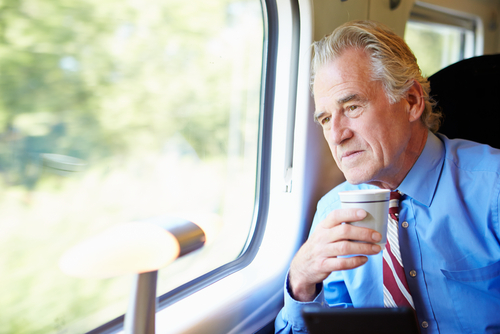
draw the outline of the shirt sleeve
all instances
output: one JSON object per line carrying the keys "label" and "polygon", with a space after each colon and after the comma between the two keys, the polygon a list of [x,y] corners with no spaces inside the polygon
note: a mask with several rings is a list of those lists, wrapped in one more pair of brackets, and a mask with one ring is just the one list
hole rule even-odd
{"label": "shirt sleeve", "polygon": [[313,301],[309,302],[301,302],[294,299],[289,292],[288,279],[288,275],[285,283],[284,294],[284,306],[278,315],[275,322],[275,333],[291,333],[295,334],[302,333],[308,333],[305,323],[301,315],[302,308],[307,305],[312,305],[326,307],[348,308],[353,306],[351,299],[344,281],[341,272],[333,272],[322,284],[318,284],[319,293]]}
{"label": "shirt sleeve", "polygon": [[327,307],[327,304],[324,295],[323,284],[318,284],[317,286],[318,294],[314,300],[310,302],[301,302],[296,300],[290,295],[288,283],[288,274],[287,277],[284,290],[284,306],[278,315],[275,322],[275,333],[292,333],[296,334],[301,333],[308,333],[305,323],[301,315],[302,308],[307,305],[313,305]]}
{"label": "shirt sleeve", "polygon": [[[284,291],[284,306],[276,318],[275,323],[275,333],[291,334],[308,333],[306,326],[301,314],[302,308],[307,305],[315,305],[323,307],[342,307],[340,308],[352,307],[352,303],[344,281],[341,272],[333,272],[323,283],[317,285],[318,294],[314,300],[310,302],[301,302],[294,299],[289,292],[288,275],[285,282]],[[323,220],[326,216],[333,208],[329,207],[324,207],[320,201],[312,224],[311,233],[319,222]]]}

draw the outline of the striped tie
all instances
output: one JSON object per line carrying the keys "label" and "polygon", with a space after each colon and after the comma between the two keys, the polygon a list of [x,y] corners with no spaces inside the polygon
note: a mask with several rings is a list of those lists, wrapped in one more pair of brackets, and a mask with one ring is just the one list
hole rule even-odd
{"label": "striped tie", "polygon": [[386,247],[383,252],[383,273],[384,295],[384,307],[408,307],[415,308],[409,290],[404,271],[399,245],[398,226],[399,200],[402,194],[398,191],[394,191],[390,193],[389,215],[387,233],[387,242]]}

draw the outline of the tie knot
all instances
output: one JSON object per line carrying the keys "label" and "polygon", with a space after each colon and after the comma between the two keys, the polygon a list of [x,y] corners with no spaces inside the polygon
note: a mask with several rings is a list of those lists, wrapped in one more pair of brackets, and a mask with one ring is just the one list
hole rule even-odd
{"label": "tie knot", "polygon": [[399,202],[401,195],[402,194],[398,191],[393,191],[390,193],[389,212],[393,218],[393,219],[397,220],[397,217],[399,213]]}
{"label": "tie knot", "polygon": [[398,200],[398,202],[401,196],[401,193],[399,191],[395,190],[396,191],[391,191],[390,195],[390,199],[393,200]]}

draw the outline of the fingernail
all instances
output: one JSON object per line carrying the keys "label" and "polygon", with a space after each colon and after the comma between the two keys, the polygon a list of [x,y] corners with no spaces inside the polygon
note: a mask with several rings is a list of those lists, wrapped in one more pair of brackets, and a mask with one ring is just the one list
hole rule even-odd
{"label": "fingernail", "polygon": [[381,240],[382,238],[381,234],[377,232],[374,232],[372,235],[372,239],[377,242]]}
{"label": "fingernail", "polygon": [[358,218],[363,219],[366,217],[366,211],[362,210],[357,210],[356,214]]}
{"label": "fingernail", "polygon": [[373,251],[377,253],[379,253],[381,251],[381,247],[378,245],[373,245],[372,248]]}

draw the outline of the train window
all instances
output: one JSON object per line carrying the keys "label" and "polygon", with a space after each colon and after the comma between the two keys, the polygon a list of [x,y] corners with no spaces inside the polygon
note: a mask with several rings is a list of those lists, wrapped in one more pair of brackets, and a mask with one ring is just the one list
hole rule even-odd
{"label": "train window", "polygon": [[462,17],[438,11],[438,10],[420,5],[415,5],[411,13],[410,18],[406,25],[405,34],[404,38],[414,53],[417,59],[424,76],[429,76],[441,69],[460,60],[474,56],[475,52],[475,43],[476,23],[475,19],[467,17]]}
{"label": "train window", "polygon": [[160,271],[158,293],[163,294],[238,258],[247,244],[254,223],[259,135],[264,27],[261,1],[257,0],[165,0],[80,0],[76,1],[28,0],[3,6],[1,15],[0,64],[1,69],[0,120],[0,302],[2,333],[79,333],[89,331],[125,313],[133,277],[121,277],[98,280],[66,277],[56,265],[64,251],[80,241],[118,223],[141,220],[165,214],[208,222],[214,234],[210,245]]}

